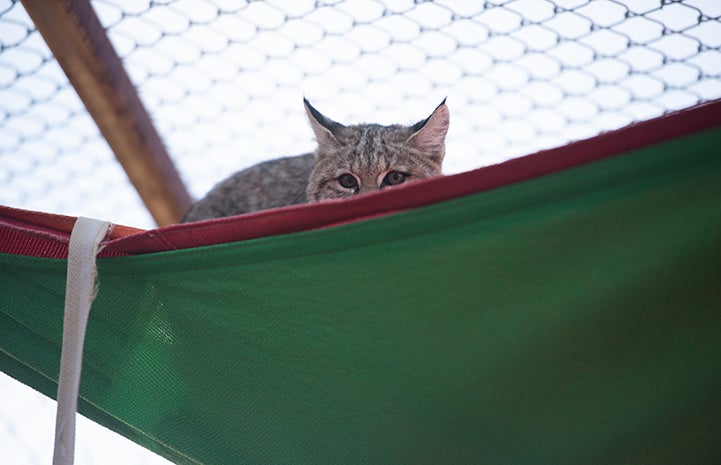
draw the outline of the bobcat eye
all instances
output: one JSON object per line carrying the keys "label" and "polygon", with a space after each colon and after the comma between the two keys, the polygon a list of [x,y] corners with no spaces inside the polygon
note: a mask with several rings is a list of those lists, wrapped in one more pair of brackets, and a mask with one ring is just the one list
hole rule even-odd
{"label": "bobcat eye", "polygon": [[380,187],[387,186],[393,186],[398,185],[406,181],[407,177],[407,174],[399,171],[394,170],[387,173],[382,182]]}
{"label": "bobcat eye", "polygon": [[345,173],[337,178],[338,181],[341,186],[348,189],[358,189],[358,183],[357,179],[353,175],[349,173]]}

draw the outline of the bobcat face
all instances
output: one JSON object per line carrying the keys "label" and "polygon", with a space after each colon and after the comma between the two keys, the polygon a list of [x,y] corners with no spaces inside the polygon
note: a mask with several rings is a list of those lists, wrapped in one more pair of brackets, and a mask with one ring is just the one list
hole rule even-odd
{"label": "bobcat face", "polygon": [[322,115],[305,100],[305,108],[318,143],[315,153],[269,160],[239,171],[219,183],[191,207],[184,218],[184,222],[229,216],[301,203],[349,197],[368,192],[392,188],[419,179],[440,175],[445,149],[445,138],[449,122],[449,114],[444,100],[428,118],[410,126],[367,124],[345,126]]}
{"label": "bobcat face", "polygon": [[306,192],[308,201],[343,198],[400,185],[419,179],[440,175],[445,149],[445,138],[449,122],[449,114],[444,100],[429,117],[411,126],[366,124],[345,126],[322,115],[305,100],[306,109],[318,142],[315,166],[310,176]]}

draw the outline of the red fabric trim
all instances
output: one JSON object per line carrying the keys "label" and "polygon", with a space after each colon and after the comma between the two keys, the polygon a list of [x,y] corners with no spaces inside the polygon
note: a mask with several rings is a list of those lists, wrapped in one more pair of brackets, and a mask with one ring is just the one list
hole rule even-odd
{"label": "red fabric trim", "polygon": [[[555,172],[721,125],[721,99],[603,134],[592,138],[487,167],[455,175],[426,180],[389,190],[347,200],[298,205],[232,217],[166,227],[147,231],[116,225],[110,236],[103,243],[102,257],[149,253],[230,242],[302,231],[362,220],[468,195]],[[63,258],[67,257],[67,244],[75,218],[65,216],[25,211],[0,206],[0,252],[42,257]]]}
{"label": "red fabric trim", "polygon": [[[69,240],[76,218],[68,216],[37,212],[0,206],[0,253],[5,253],[50,258],[67,258]],[[106,242],[144,232],[143,230],[120,225],[114,225],[106,237]]]}

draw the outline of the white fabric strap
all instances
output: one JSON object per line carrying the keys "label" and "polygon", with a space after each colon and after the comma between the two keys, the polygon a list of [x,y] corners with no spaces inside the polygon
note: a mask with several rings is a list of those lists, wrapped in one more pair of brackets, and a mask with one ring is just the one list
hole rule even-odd
{"label": "white fabric strap", "polygon": [[75,437],[75,423],[85,332],[91,304],[95,297],[96,260],[99,244],[107,233],[111,223],[79,217],[76,222],[72,231],[69,246],[62,347],[57,397],[57,409],[53,465],[72,465],[74,461]]}

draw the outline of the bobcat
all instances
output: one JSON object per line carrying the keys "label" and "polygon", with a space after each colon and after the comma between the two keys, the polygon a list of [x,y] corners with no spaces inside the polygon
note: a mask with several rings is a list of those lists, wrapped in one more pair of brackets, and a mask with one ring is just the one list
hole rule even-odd
{"label": "bobcat", "polygon": [[369,124],[345,125],[336,122],[323,115],[304,98],[305,109],[318,144],[315,153],[276,159],[263,162],[238,172],[216,185],[205,197],[193,204],[183,220],[189,222],[228,216],[301,203],[344,198],[394,186],[415,180],[440,175],[445,151],[445,138],[449,124],[449,112],[444,100],[429,117],[410,126]]}

